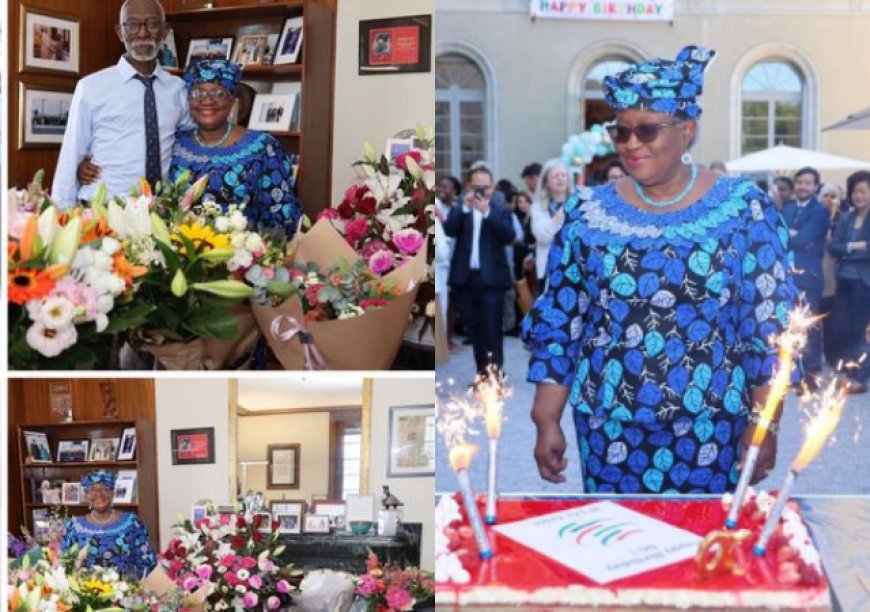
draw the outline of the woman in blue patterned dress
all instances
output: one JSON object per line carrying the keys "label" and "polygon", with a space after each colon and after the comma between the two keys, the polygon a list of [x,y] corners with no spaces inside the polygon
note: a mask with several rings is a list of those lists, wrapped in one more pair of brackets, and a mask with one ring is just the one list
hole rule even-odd
{"label": "woman in blue patterned dress", "polygon": [[[739,457],[753,430],[751,412],[761,409],[777,356],[768,339],[782,330],[796,295],[791,279],[786,230],[766,194],[749,181],[721,176],[694,165],[688,152],[696,136],[703,72],[715,52],[688,46],[673,60],[653,59],[604,80],[605,98],[617,115],[609,131],[628,175],[608,185],[576,191],[566,204],[566,221],[551,249],[548,269],[549,287],[524,322],[524,338],[532,353],[528,381],[538,384],[532,414],[537,430],[535,457],[542,479],[563,483],[565,438],[559,424],[566,401],[572,405],[587,492],[646,493],[719,493],[736,487]],[[776,437],[768,435],[761,449],[753,481],[760,480],[775,465]]]}
{"label": "woman in blue patterned dress", "polygon": [[75,545],[80,551],[87,546],[88,551],[84,563],[85,567],[99,566],[116,569],[122,577],[137,581],[148,575],[156,565],[156,557],[149,543],[147,529],[136,515],[115,510],[112,506],[114,492],[115,476],[106,470],[98,470],[87,474],[82,480],[82,486],[91,509],[88,514],[68,520],[63,545],[65,550]]}
{"label": "woman in blue patterned dress", "polygon": [[170,170],[170,180],[175,180],[184,170],[189,170],[195,179],[207,174],[209,178],[203,199],[216,201],[225,208],[231,204],[244,205],[249,229],[282,227],[288,239],[294,235],[303,210],[294,194],[294,182],[290,160],[279,141],[268,133],[250,130],[232,123],[229,116],[238,91],[241,77],[241,66],[225,60],[200,60],[189,67],[183,77],[187,85],[191,117],[197,127],[177,134]]}

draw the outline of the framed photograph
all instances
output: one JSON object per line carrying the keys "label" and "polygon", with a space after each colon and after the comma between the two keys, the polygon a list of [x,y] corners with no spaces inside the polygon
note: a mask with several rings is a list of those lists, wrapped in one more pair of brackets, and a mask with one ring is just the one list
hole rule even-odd
{"label": "framed photograph", "polygon": [[73,95],[72,91],[44,86],[34,87],[19,82],[19,149],[43,147],[57,145],[62,143],[68,120]]}
{"label": "framed photograph", "polygon": [[243,65],[261,65],[265,63],[266,56],[268,49],[268,35],[263,34],[241,36],[237,42],[233,56],[233,62]]}
{"label": "framed photograph", "polygon": [[60,504],[62,500],[63,485],[68,484],[63,481],[44,481],[42,484],[40,500],[41,498],[41,503],[53,505]]}
{"label": "framed photograph", "polygon": [[266,131],[289,131],[291,123],[295,98],[294,96],[279,94],[257,94],[254,101],[248,127],[252,129]]}
{"label": "framed photograph", "polygon": [[202,505],[194,505],[191,509],[191,513],[190,518],[191,524],[195,526],[197,522],[208,517],[208,506]]}
{"label": "framed photograph", "polygon": [[166,37],[162,43],[158,52],[157,61],[162,68],[176,69],[179,68],[178,61],[178,57],[174,35],[174,31],[170,29],[170,30]]}
{"label": "framed photograph", "polygon": [[117,457],[117,461],[131,461],[135,459],[137,438],[136,435],[136,427],[130,427],[123,430]]}
{"label": "framed photograph", "polygon": [[293,64],[298,62],[302,45],[303,33],[303,17],[292,17],[285,20],[277,47],[273,63],[277,65],[282,64]]}
{"label": "framed photograph", "polygon": [[435,405],[392,406],[390,410],[387,477],[434,476],[435,466],[434,450],[435,446]]}
{"label": "framed photograph", "polygon": [[267,37],[266,51],[264,57],[264,64],[273,64],[276,53],[278,41],[279,41],[280,33],[273,34],[268,34]]}
{"label": "framed photograph", "polygon": [[215,464],[215,455],[214,428],[198,428],[194,429],[171,430],[172,465],[201,464]]}
{"label": "framed photograph", "polygon": [[278,533],[283,534],[300,534],[302,525],[302,513],[288,512],[286,513],[275,513],[274,519],[278,524]]}
{"label": "framed photograph", "polygon": [[293,513],[297,512],[301,514],[305,513],[307,509],[307,503],[303,500],[271,500],[269,503],[269,507],[270,511],[273,515],[279,513]]}
{"label": "framed photograph", "polygon": [[392,73],[422,72],[427,73],[431,71],[431,15],[419,15],[407,17],[359,21],[359,75]]}
{"label": "framed photograph", "polygon": [[234,41],[234,37],[228,35],[227,37],[205,38],[192,38],[189,44],[187,58],[185,67],[190,66],[193,62],[205,59],[230,59]]}
{"label": "framed photograph", "polygon": [[120,443],[121,438],[100,438],[92,440],[90,452],[89,461],[96,462],[109,462],[115,460]]}
{"label": "framed photograph", "polygon": [[395,160],[401,155],[411,150],[414,146],[414,138],[401,139],[397,138],[387,139],[384,155],[385,154],[388,160]]}
{"label": "framed photograph", "polygon": [[42,432],[37,432],[23,431],[26,446],[28,453],[26,460],[29,463],[52,463],[52,455],[46,434]]}
{"label": "framed photograph", "polygon": [[134,502],[135,496],[135,482],[129,479],[118,479],[115,484],[113,503],[120,504],[130,504]]}
{"label": "framed photograph", "polygon": [[76,439],[72,440],[62,440],[58,441],[57,452],[57,462],[87,462],[90,440],[86,439]]}
{"label": "framed photograph", "polygon": [[36,541],[42,544],[47,543],[49,536],[51,519],[50,510],[46,508],[38,508],[32,510],[32,524],[33,528],[32,533]]}
{"label": "framed photograph", "polygon": [[296,489],[300,488],[299,474],[300,470],[300,444],[294,444],[268,445],[267,449],[268,467],[267,474],[268,478],[267,483],[267,489]]}
{"label": "framed photograph", "polygon": [[252,520],[260,522],[256,530],[261,533],[270,534],[272,533],[272,528],[273,514],[269,512],[262,511],[253,513]]}
{"label": "framed photograph", "polygon": [[81,484],[78,482],[65,482],[62,486],[62,503],[65,505],[78,505],[82,503],[83,499]]}
{"label": "framed photograph", "polygon": [[304,531],[307,533],[330,533],[330,517],[325,515],[307,514],[304,518]]}
{"label": "framed photograph", "polygon": [[21,5],[21,30],[20,34],[21,46],[19,53],[19,70],[26,72],[51,72],[77,76],[80,72],[80,22],[76,17],[45,12]]}
{"label": "framed photograph", "polygon": [[236,504],[231,504],[221,504],[216,507],[216,513],[219,517],[237,515],[238,511]]}

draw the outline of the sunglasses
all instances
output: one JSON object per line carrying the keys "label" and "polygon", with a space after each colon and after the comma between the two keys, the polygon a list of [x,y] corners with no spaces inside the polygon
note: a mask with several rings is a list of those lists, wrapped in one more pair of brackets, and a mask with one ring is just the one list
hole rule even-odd
{"label": "sunglasses", "polygon": [[614,124],[606,127],[607,131],[614,143],[621,144],[627,143],[633,134],[642,144],[648,144],[654,141],[658,136],[660,131],[665,128],[680,125],[685,122],[681,121],[671,121],[673,122],[660,123],[656,124],[650,123],[642,123],[632,127],[619,124]]}

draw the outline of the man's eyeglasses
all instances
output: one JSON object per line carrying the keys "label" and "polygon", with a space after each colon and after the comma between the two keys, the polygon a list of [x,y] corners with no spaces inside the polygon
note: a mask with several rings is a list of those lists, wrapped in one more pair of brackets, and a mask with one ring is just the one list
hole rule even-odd
{"label": "man's eyeglasses", "polygon": [[681,125],[684,121],[671,121],[673,122],[660,123],[656,124],[650,123],[642,123],[632,127],[619,124],[615,124],[607,126],[607,131],[614,143],[621,144],[628,142],[633,133],[639,141],[644,144],[648,144],[656,140],[661,130],[667,127]]}
{"label": "man's eyeglasses", "polygon": [[232,94],[225,90],[221,89],[203,90],[205,89],[193,89],[189,94],[190,98],[199,101],[203,101],[208,98],[218,102],[224,102],[232,98]]}
{"label": "man's eyeglasses", "polygon": [[142,21],[126,21],[121,24],[126,34],[130,36],[136,35],[140,32],[143,25],[150,34],[159,33],[165,25],[163,20],[155,18]]}

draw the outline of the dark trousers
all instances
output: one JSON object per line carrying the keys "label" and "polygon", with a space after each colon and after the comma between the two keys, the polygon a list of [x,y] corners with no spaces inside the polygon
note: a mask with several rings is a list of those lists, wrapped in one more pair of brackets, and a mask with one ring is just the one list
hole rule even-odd
{"label": "dark trousers", "polygon": [[[801,354],[801,359],[803,367],[803,373],[817,375],[821,373],[822,365],[823,342],[822,341],[822,323],[818,322],[808,330],[806,345]],[[804,303],[810,307],[810,316],[815,316],[821,313],[821,300],[822,288],[817,289],[806,289],[802,290],[804,294]]]}
{"label": "dark trousers", "polygon": [[[870,320],[870,288],[861,279],[848,279],[838,278],[836,291],[834,299],[832,319],[837,347],[837,357],[845,362],[857,360],[865,350],[865,330]],[[853,368],[845,368],[846,374],[854,378],[860,377]]]}
{"label": "dark trousers", "polygon": [[463,325],[473,344],[476,366],[479,373],[483,373],[491,363],[501,369],[503,365],[503,335],[502,326],[504,295],[506,289],[487,287],[483,285],[479,272],[473,271],[465,284],[460,286],[455,285],[451,287],[451,293],[455,298],[455,303]]}

